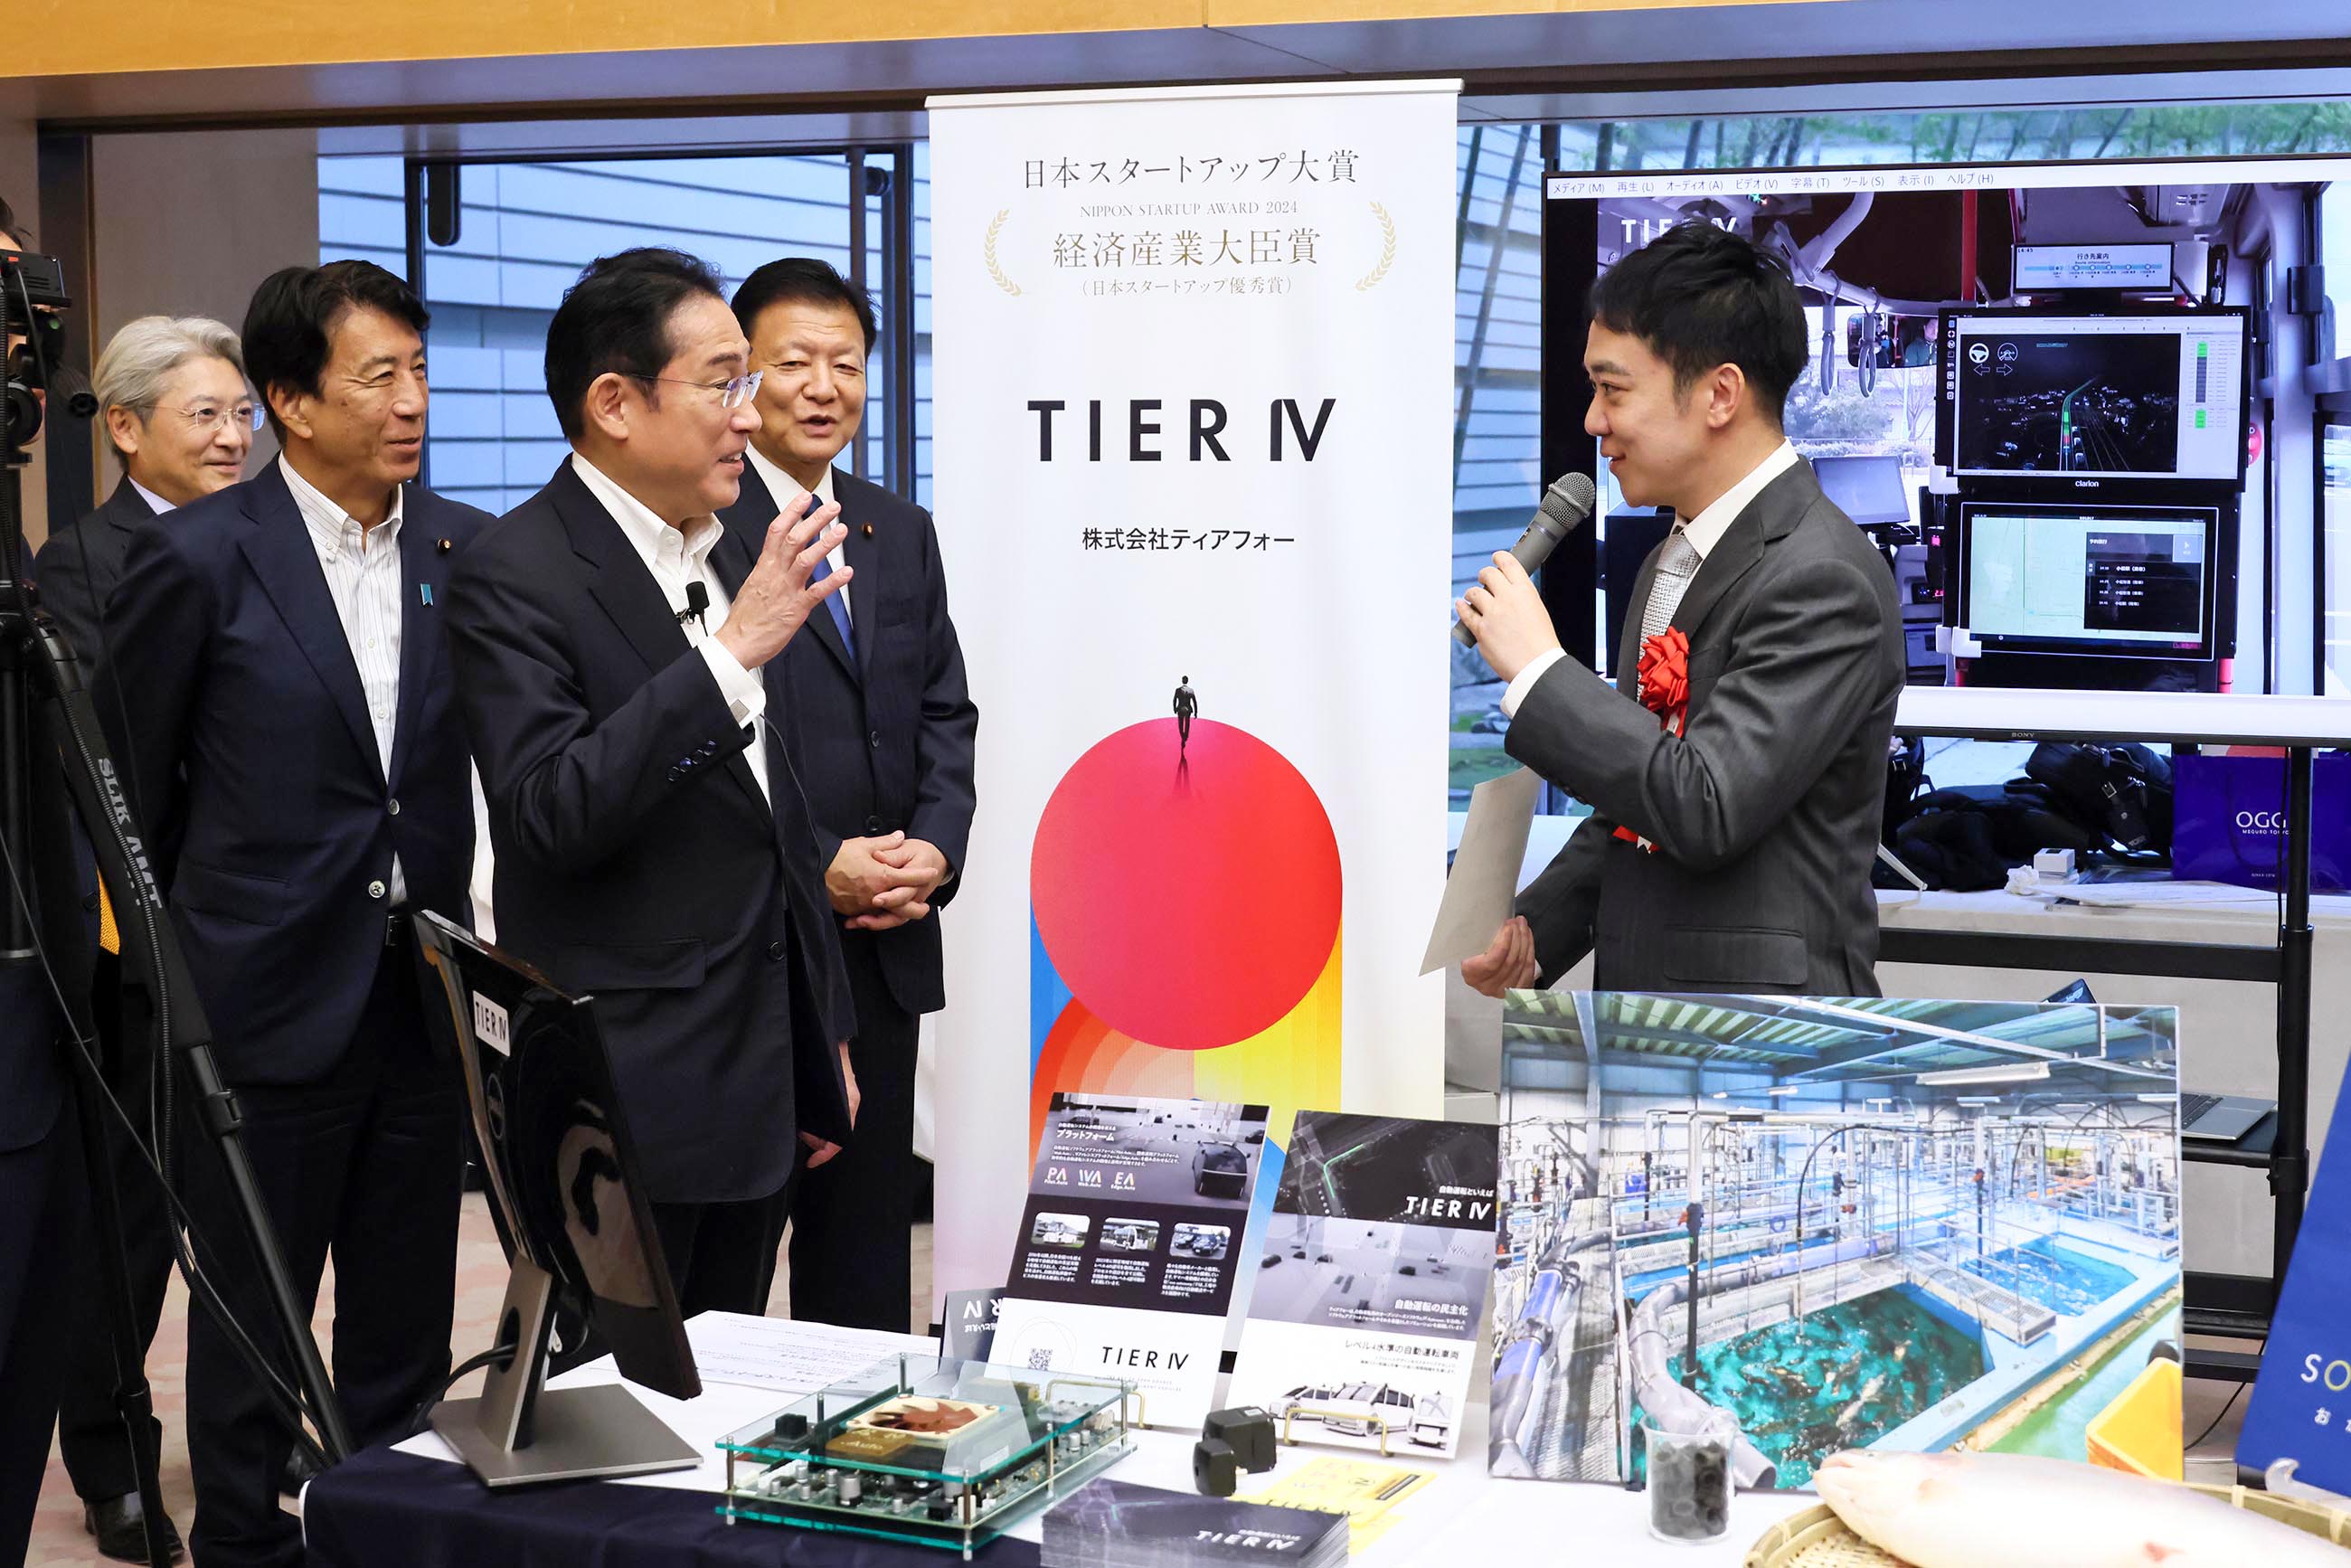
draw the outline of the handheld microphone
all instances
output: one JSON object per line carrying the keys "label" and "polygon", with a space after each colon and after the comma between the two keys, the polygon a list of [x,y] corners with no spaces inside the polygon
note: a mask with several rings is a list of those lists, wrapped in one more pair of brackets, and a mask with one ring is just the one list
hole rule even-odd
{"label": "handheld microphone", "polygon": [[[1542,498],[1539,509],[1510,552],[1531,576],[1564,539],[1588,519],[1597,498],[1593,480],[1582,473],[1569,473],[1554,483]],[[1475,646],[1476,637],[1468,627],[1457,621],[1452,630],[1454,639],[1464,647]]]}
{"label": "handheld microphone", "polygon": [[687,581],[685,588],[686,607],[676,613],[675,619],[682,626],[690,619],[706,631],[704,616],[709,601],[706,585],[697,579]]}

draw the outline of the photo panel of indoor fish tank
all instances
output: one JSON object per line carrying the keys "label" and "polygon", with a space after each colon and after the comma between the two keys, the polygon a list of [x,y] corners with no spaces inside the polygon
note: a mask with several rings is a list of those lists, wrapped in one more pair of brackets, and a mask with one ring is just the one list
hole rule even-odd
{"label": "photo panel of indoor fish tank", "polygon": [[1498,1476],[1613,1482],[1641,1475],[1640,1424],[1687,1431],[1716,1411],[1737,1420],[1732,1469],[1740,1485],[1806,1490],[1820,1461],[1845,1448],[2005,1450],[2175,1473],[2179,1458],[2179,1171],[2176,1012],[2168,1008],[1904,999],[1513,992],[1505,1009],[1489,1467]]}

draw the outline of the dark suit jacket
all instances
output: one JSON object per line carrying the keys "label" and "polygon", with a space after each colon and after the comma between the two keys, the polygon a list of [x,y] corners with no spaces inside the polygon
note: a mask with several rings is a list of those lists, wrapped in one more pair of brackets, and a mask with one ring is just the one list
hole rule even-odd
{"label": "dark suit jacket", "polygon": [[[1614,691],[1573,658],[1557,663],[1530,691],[1507,733],[1508,752],[1595,810],[1517,904],[1533,927],[1543,985],[1596,948],[1595,986],[1603,989],[1875,996],[1878,927],[1870,874],[1880,833],[1889,739],[1905,671],[1898,608],[1886,565],[1802,463],[1767,485],[1721,537],[1686,591],[1672,622],[1690,639],[1687,733],[1676,739],[1637,699],[1638,613],[1628,615]],[[1646,605],[1657,566],[1652,552],[1631,603]],[[1655,854],[1612,835],[1621,822],[1659,846]]]}
{"label": "dark suit jacket", "polygon": [[394,853],[401,861],[410,907],[463,913],[473,845],[468,761],[444,650],[442,586],[455,559],[488,519],[478,510],[407,486],[398,544],[402,567],[400,695],[389,779],[378,752],[359,674],[309,534],[277,462],[256,477],[136,527],[104,617],[111,661],[101,669],[94,702],[128,779],[151,861],[168,901],[231,1082],[293,1084],[325,1077],[345,1051],[380,967]]}
{"label": "dark suit jacket", "polygon": [[[964,862],[975,805],[974,757],[978,714],[967,693],[963,657],[950,616],[935,529],[928,512],[876,486],[835,469],[834,490],[848,533],[842,547],[854,578],[849,591],[857,658],[853,663],[829,611],[819,613],[783,653],[786,732],[816,826],[820,865],[829,865],[843,839],[903,831],[938,846],[954,872]],[[846,940],[870,942],[896,1003],[913,1014],[945,1006],[938,910],[955,895],[959,881],[952,876],[933,894],[933,916],[882,933],[844,933]],[[778,507],[756,468],[747,461],[741,496],[720,517],[756,557]]]}
{"label": "dark suit jacket", "polygon": [[[750,740],[622,530],[566,460],[547,486],[489,529],[452,580],[449,617],[459,687],[485,787],[496,865],[493,897],[499,942],[576,992],[593,994],[632,1134],[655,1200],[714,1203],[767,1197],[781,1189],[794,1164],[797,1129],[847,1142],[847,1096],[833,1045],[852,1035],[847,988],[805,803],[785,748],[767,737],[770,807],[743,755]],[[738,538],[723,534],[709,560],[731,596],[752,566]],[[784,713],[782,673],[772,660],[763,672],[771,729]]]}
{"label": "dark suit jacket", "polygon": [[36,558],[34,575],[43,604],[64,632],[81,664],[85,682],[92,682],[101,659],[100,618],[112,590],[120,578],[133,530],[157,515],[125,476],[104,503],[68,529],[50,537]]}

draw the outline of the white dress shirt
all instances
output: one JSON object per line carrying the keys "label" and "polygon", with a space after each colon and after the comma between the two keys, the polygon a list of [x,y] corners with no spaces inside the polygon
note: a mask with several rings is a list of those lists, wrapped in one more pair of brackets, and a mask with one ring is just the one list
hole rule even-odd
{"label": "white dress shirt", "polygon": [[[325,580],[357,667],[383,776],[388,781],[399,706],[403,575],[398,540],[402,520],[405,491],[395,486],[386,521],[369,530],[301,476],[281,454],[277,463],[319,557]],[[395,906],[405,903],[404,872],[395,853],[392,868],[389,902]]]}
{"label": "white dress shirt", "polygon": [[[1790,442],[1784,440],[1756,466],[1692,519],[1677,519],[1674,528],[1698,553],[1701,564],[1746,507],[1767,486],[1801,459]],[[1504,716],[1511,718],[1535,685],[1566,653],[1556,647],[1536,657],[1509,684],[1500,705]],[[1643,606],[1628,610],[1637,623]]]}
{"label": "white dress shirt", "polygon": [[754,728],[753,739],[743,754],[764,796],[771,800],[764,731],[765,689],[758,672],[747,670],[714,634],[731,609],[731,598],[708,565],[708,555],[723,535],[723,526],[709,513],[688,520],[683,528],[673,527],[576,452],[569,460],[575,472],[611,516],[675,613],[686,609],[686,583],[696,580],[704,583],[708,600],[704,616],[681,622],[687,639],[704,659],[737,724]]}
{"label": "white dress shirt", "polygon": [[[766,486],[779,512],[804,492],[801,486],[753,445],[745,454]],[[835,502],[833,471],[828,464],[814,492],[815,501],[810,512]],[[844,544],[836,544],[826,559],[831,571],[838,573],[845,569]],[[854,614],[850,602],[850,589],[846,585],[836,591],[843,612],[854,626]]]}
{"label": "white dress shirt", "polygon": [[142,499],[153,514],[161,516],[175,509],[174,506],[126,475],[126,478],[133,489]]}

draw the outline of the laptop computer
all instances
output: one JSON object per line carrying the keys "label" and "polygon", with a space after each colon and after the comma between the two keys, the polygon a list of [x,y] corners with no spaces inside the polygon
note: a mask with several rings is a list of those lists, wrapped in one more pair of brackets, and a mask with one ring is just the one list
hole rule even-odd
{"label": "laptop computer", "polygon": [[2242,1096],[2225,1096],[2182,1092],[2179,1096],[2179,1112],[2182,1138],[2209,1142],[2233,1143],[2242,1138],[2275,1110],[2275,1101]]}

